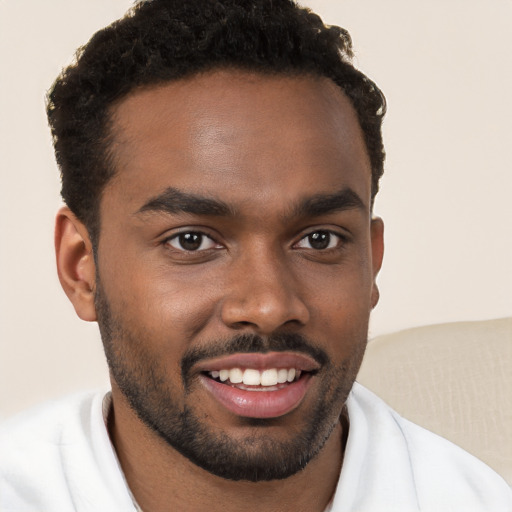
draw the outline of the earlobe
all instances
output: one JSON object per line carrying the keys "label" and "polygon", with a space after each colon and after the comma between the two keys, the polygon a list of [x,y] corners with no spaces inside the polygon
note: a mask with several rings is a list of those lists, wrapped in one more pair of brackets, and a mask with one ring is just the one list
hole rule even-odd
{"label": "earlobe", "polygon": [[382,265],[384,250],[384,224],[381,218],[376,217],[371,220],[371,235],[372,257],[372,264],[373,280],[371,296],[371,309],[375,308],[380,298],[380,293],[376,283],[376,279]]}
{"label": "earlobe", "polygon": [[59,210],[56,218],[55,237],[55,244],[58,274],[62,286],[66,294],[72,303],[78,316],[85,321],[96,321],[96,315],[94,301],[95,275],[95,265],[92,245],[86,228],[66,206]]}
{"label": "earlobe", "polygon": [[372,311],[375,308],[379,301],[380,297],[380,293],[377,285],[375,281],[374,282],[372,286],[371,299],[371,307]]}

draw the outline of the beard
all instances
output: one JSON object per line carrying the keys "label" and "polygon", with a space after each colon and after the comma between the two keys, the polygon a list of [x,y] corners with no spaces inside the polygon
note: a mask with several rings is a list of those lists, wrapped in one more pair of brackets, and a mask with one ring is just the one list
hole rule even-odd
{"label": "beard", "polygon": [[[347,398],[360,366],[366,345],[366,336],[355,345],[355,349],[345,363],[337,366],[333,364],[327,354],[310,340],[297,333],[281,333],[266,337],[253,334],[238,335],[230,339],[206,343],[207,349],[190,348],[180,360],[182,387],[172,383],[160,357],[149,349],[151,342],[148,335],[137,333],[127,327],[127,323],[114,313],[98,279],[95,297],[95,303],[99,327],[110,372],[118,387],[139,419],[170,446],[196,465],[214,475],[231,480],[244,480],[254,482],[288,478],[303,469],[321,450],[339,421]],[[302,424],[296,425],[287,440],[282,440],[271,431],[283,428],[280,419],[237,418],[240,425],[246,428],[246,435],[235,437],[209,424],[186,400],[197,383],[191,376],[191,366],[203,359],[243,352],[291,351],[304,352],[322,365],[318,397]]]}

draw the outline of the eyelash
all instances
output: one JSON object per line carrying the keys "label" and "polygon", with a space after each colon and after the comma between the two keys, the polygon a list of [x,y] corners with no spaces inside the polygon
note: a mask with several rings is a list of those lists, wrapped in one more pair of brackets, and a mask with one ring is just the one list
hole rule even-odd
{"label": "eyelash", "polygon": [[[201,231],[190,230],[174,234],[163,241],[163,245],[169,245],[175,250],[190,254],[206,252],[212,249],[217,249],[222,247],[209,235]],[[326,229],[317,229],[304,234],[299,241],[294,244],[294,247],[303,242],[309,240],[309,246],[313,240],[310,238],[320,234],[322,236],[315,241],[325,242],[325,235],[327,235],[327,247],[318,248],[310,247],[306,249],[318,252],[324,252],[334,250],[340,246],[348,242],[348,238],[342,234]],[[184,239],[180,242],[180,237],[189,237],[191,242],[199,245],[194,249],[188,249],[183,246]],[[206,241],[219,247],[200,248]],[[328,247],[331,245],[333,237],[339,240],[333,247]],[[176,247],[171,243],[177,240],[181,247]]]}
{"label": "eyelash", "polygon": [[[320,234],[324,235],[328,235],[329,238],[327,240],[329,246],[322,248],[318,248],[316,249],[312,247],[308,248],[317,252],[324,251],[329,251],[337,249],[340,245],[344,245],[348,241],[347,237],[331,230],[325,229],[318,229],[310,232],[306,234],[301,238],[297,244],[309,240],[311,246],[312,238],[313,237]],[[334,246],[330,247],[333,237],[339,240]],[[319,241],[322,242],[326,240],[324,238],[320,238],[315,241],[321,240]]]}
{"label": "eyelash", "polygon": [[[200,231],[196,231],[190,230],[177,233],[169,237],[163,241],[164,245],[169,245],[175,249],[187,253],[196,253],[203,252],[210,249],[212,249],[215,247],[210,247],[206,249],[201,249],[201,247],[207,239],[213,244],[219,245],[214,239],[205,233]],[[198,248],[194,249],[186,249],[180,241],[179,243],[180,237],[187,237],[187,236],[191,238],[192,244],[194,241],[193,236],[199,238],[199,244]],[[177,240],[179,244],[180,242],[181,248],[172,246],[172,242]]]}

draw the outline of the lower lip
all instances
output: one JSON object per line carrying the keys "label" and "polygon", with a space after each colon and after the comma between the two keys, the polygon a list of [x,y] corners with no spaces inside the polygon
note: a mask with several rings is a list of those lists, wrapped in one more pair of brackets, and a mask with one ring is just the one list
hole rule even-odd
{"label": "lower lip", "polygon": [[201,381],[214,397],[228,410],[236,415],[251,418],[275,418],[286,414],[298,407],[305,395],[309,386],[310,380],[310,375],[304,373],[299,380],[289,384],[282,388],[274,391],[251,391],[243,390],[233,386],[221,383],[208,377],[201,375]]}

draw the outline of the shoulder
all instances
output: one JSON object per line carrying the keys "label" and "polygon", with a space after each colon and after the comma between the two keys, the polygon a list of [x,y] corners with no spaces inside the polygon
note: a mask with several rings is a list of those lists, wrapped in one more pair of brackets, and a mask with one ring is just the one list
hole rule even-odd
{"label": "shoulder", "polygon": [[0,463],[0,474],[13,471],[18,467],[23,467],[23,455],[30,455],[30,459],[37,459],[37,455],[44,453],[48,454],[59,450],[63,445],[81,438],[85,424],[90,420],[93,402],[100,398],[96,392],[88,392],[74,395],[32,408],[4,421],[0,426],[0,448],[2,455]]}
{"label": "shoulder", "polygon": [[102,494],[108,479],[104,468],[115,467],[115,459],[103,421],[102,404],[105,393],[96,391],[78,394],[34,408],[5,421],[0,427],[0,507],[1,511],[75,510],[82,493],[94,492]]}
{"label": "shoulder", "polygon": [[[512,491],[503,479],[484,463],[450,442],[403,418],[380,399],[362,386],[356,383],[347,404],[349,410],[350,428],[343,471],[359,472],[360,482],[364,481],[367,488],[373,488],[375,496],[381,496],[381,500],[396,500],[396,510],[406,510],[412,503],[417,504],[411,510],[433,511],[437,512],[463,510],[467,512],[492,510],[496,512],[512,510]],[[403,503],[409,503],[405,508],[400,508]],[[353,467],[346,468],[345,463]]]}
{"label": "shoulder", "polygon": [[58,400],[48,402],[23,412],[4,421],[0,425],[0,446],[2,450],[2,459],[0,463],[0,467],[4,468],[9,459],[9,455],[15,456],[17,460],[19,453],[36,448],[40,450],[47,450],[56,449],[63,444],[81,438],[84,429],[91,420],[95,404],[101,403],[104,393],[91,391],[72,395]]}

